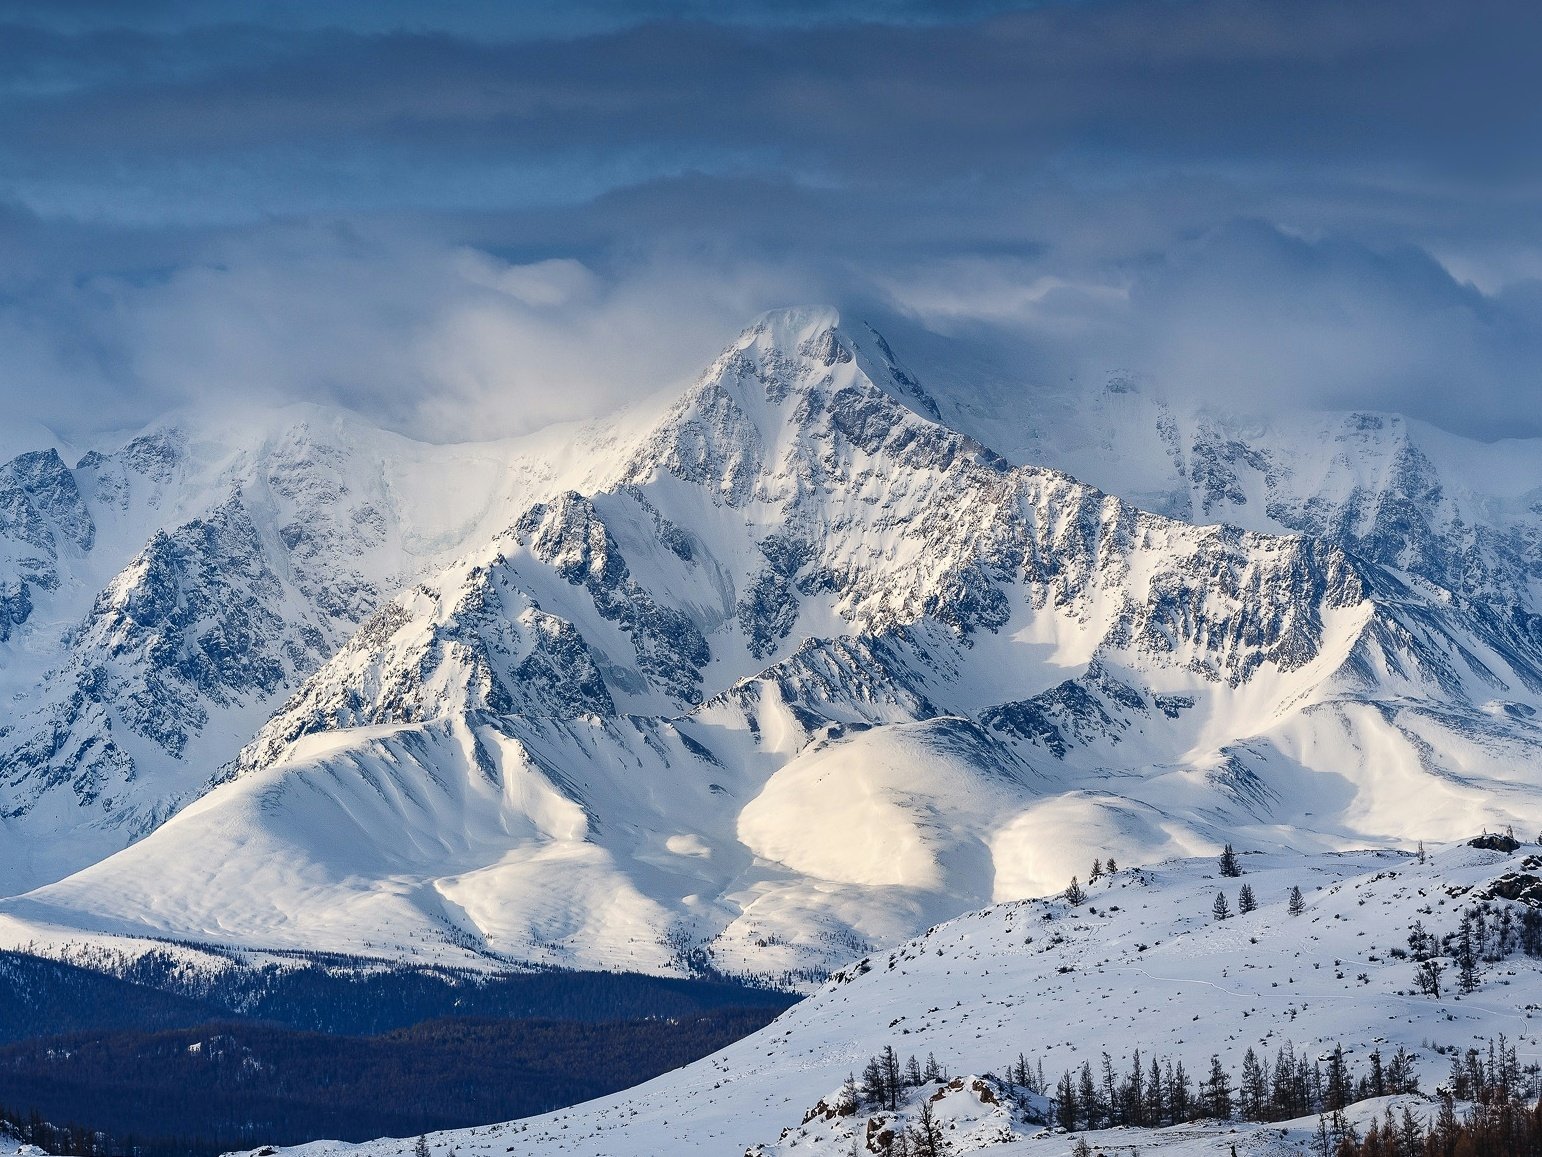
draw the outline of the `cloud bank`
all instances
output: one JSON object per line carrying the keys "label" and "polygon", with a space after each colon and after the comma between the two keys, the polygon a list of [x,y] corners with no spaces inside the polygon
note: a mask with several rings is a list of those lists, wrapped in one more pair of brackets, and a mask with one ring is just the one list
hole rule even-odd
{"label": "cloud bank", "polygon": [[1394,408],[1480,438],[1542,431],[1541,91],[1530,46],[1542,42],[1542,14],[1520,1],[1125,0],[948,6],[915,2],[733,5],[271,5],[254,21],[242,5],[142,4],[0,5],[0,320],[0,404],[80,438],[193,400],[327,398],[432,439],[518,431],[603,410],[690,374],[759,309],[812,299],[980,344],[1031,395],[1127,367],[1171,393],[1264,410],[1298,406]]}

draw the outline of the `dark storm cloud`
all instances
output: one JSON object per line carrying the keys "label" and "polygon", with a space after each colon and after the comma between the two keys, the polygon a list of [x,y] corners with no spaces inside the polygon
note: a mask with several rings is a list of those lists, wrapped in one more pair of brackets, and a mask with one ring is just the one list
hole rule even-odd
{"label": "dark storm cloud", "polygon": [[[505,203],[509,169],[522,165],[558,177],[543,195],[590,197],[598,180],[615,186],[682,171],[776,171],[870,187],[944,187],[950,179],[1017,179],[1049,164],[1329,166],[1389,179],[1377,166],[1467,180],[1535,174],[1542,114],[1532,74],[1542,15],[1518,2],[1334,4],[1325,0],[1127,2],[1054,6],[953,25],[835,24],[770,28],[670,21],[574,39],[488,42],[438,32],[311,30],[226,26],[157,34],[115,28],[73,33],[30,27],[0,39],[8,92],[0,113],[6,166],[45,211],[53,182],[99,183],[104,162],[168,196],[163,211],[175,214],[188,171],[213,184],[198,194],[232,213],[269,211],[281,186],[281,210],[350,209],[354,202],[420,207]],[[438,195],[412,173],[429,162],[443,175]],[[537,196],[515,184],[515,201]],[[361,191],[366,175],[384,185]]]}
{"label": "dark storm cloud", "polygon": [[164,32],[261,20],[266,26],[293,29],[345,27],[370,32],[431,29],[479,39],[532,39],[582,35],[666,19],[695,19],[750,26],[803,25],[857,20],[922,23],[954,22],[1027,6],[1012,0],[764,0],[727,4],[720,0],[523,0],[439,0],[430,6],[417,0],[268,0],[256,11],[248,0],[115,0],[51,0],[44,6],[29,0],[0,0],[0,19],[72,31],[133,26]]}
{"label": "dark storm cloud", "polygon": [[[604,379],[640,344],[647,372],[668,378],[742,313],[798,297],[832,298],[1022,352],[1024,384],[1134,361],[1173,389],[1226,398],[1245,388],[1259,404],[1382,405],[1483,434],[1513,430],[1540,407],[1535,280],[1542,271],[1538,9],[1516,1],[1110,0],[1032,5],[930,3],[371,5],[248,5],[165,3],[0,5],[0,193],[14,204],[0,234],[22,257],[0,273],[0,320],[24,347],[33,378],[120,396],[125,413],[239,379],[247,390],[330,395],[450,434],[458,412],[525,424],[565,413],[548,384],[555,373],[571,410],[601,407],[638,384]],[[582,367],[557,365],[563,347],[585,349]]]}

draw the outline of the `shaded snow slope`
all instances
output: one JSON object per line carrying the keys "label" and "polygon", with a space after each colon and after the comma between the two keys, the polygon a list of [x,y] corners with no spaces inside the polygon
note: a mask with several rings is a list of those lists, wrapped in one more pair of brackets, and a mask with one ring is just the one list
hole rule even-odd
{"label": "shaded snow slope", "polygon": [[217,776],[220,785],[130,849],[0,907],[0,937],[56,945],[90,932],[430,959],[732,973],[809,986],[851,955],[879,949],[961,911],[1058,888],[1101,845],[1133,863],[1208,852],[1235,837],[1261,847],[1319,849],[1452,836],[1489,824],[1542,824],[1537,758],[1542,646],[1524,606],[1472,601],[1423,574],[1365,559],[1349,540],[1195,525],[1141,510],[1054,470],[1015,465],[937,420],[939,408],[877,335],[818,309],[769,314],[745,331],[684,396],[589,459],[505,488],[460,556],[380,603]]}

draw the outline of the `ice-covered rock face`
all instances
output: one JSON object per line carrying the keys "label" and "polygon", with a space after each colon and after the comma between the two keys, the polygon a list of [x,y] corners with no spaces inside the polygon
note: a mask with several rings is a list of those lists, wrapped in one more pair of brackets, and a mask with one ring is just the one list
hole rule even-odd
{"label": "ice-covered rock face", "polygon": [[[79,821],[101,818],[126,837],[152,828],[199,779],[162,773],[206,754],[199,741],[232,716],[243,730],[288,687],[317,668],[378,594],[352,586],[353,602],[337,596],[338,582],[348,583],[348,568],[313,587],[306,583],[307,563],[331,568],[341,551],[316,547],[317,536],[337,536],[340,486],[307,497],[319,474],[293,445],[273,447],[260,474],[226,482],[200,513],[178,518],[179,485],[189,468],[186,436],[175,430],[134,440],[113,455],[89,454],[72,473],[54,453],[22,456],[4,469],[13,482],[7,524],[11,536],[36,548],[13,582],[60,595],[48,609],[58,613],[106,561],[97,559],[94,508],[114,534],[148,510],[172,515],[108,581],[62,638],[61,659],[0,733],[0,811],[15,824],[34,813],[75,809]],[[262,499],[256,519],[247,496],[256,485],[273,488],[293,520],[282,524]],[[39,632],[21,643],[46,644]]]}
{"label": "ice-covered rock face", "polygon": [[54,449],[23,454],[0,468],[0,644],[8,640],[13,630],[26,622],[33,609],[32,590],[55,591],[60,583],[60,552],[90,552],[95,536],[95,524],[72,475]]}
{"label": "ice-covered rock face", "polygon": [[[1098,845],[1133,863],[1252,838],[1327,848],[1542,820],[1535,714],[1542,706],[1542,637],[1527,605],[1440,586],[1435,549],[1364,551],[1378,522],[1343,508],[1356,533],[1285,534],[1193,523],[1149,512],[1055,470],[1012,463],[955,428],[880,337],[827,311],[786,311],[759,319],[664,413],[595,445],[582,472],[535,467],[506,449],[500,469],[538,482],[492,482],[454,562],[426,568],[394,595],[377,556],[405,553],[400,485],[373,485],[338,439],[294,435],[202,475],[236,491],[150,539],[84,614],[52,705],[0,739],[38,753],[10,779],[15,824],[61,799],[161,823],[167,791],[144,774],[155,750],[221,785],[124,854],[9,906],[27,937],[49,922],[238,944],[681,972],[712,970],[806,983],[846,958],[983,903],[1058,889]],[[1198,511],[1253,509],[1265,471],[1278,499],[1286,471],[1251,440],[1215,421],[1171,442]],[[191,445],[135,443],[133,466],[97,462],[82,494],[168,502]],[[1378,499],[1383,538],[1436,499],[1423,474],[1412,509]]]}

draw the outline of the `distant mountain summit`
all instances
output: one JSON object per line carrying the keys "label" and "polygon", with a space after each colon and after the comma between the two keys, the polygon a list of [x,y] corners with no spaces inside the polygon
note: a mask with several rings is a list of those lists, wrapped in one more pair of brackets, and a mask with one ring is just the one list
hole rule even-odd
{"label": "distant mountain summit", "polygon": [[[1332,454],[1404,463],[1375,493],[1307,472],[1299,438],[1277,452],[1225,441],[1211,457],[1172,434],[1185,484],[1221,496],[1186,518],[1247,509],[1261,468],[1270,529],[1197,523],[1144,509],[1060,471],[1014,461],[944,421],[957,401],[930,395],[879,335],[828,310],[800,308],[757,318],[680,398],[607,423],[492,447],[423,447],[317,415],[233,449],[206,448],[196,471],[170,434],[165,468],[116,466],[145,541],[61,636],[42,686],[0,738],[8,833],[41,855],[84,830],[93,859],[148,831],[127,849],[0,906],[0,942],[59,946],[95,934],[508,967],[531,964],[749,976],[800,984],[965,910],[1058,889],[1096,853],[1133,865],[1230,841],[1318,850],[1541,822],[1542,648],[1523,521],[1466,522],[1481,503],[1448,494],[1433,457],[1414,469],[1399,424],[1365,425]],[[33,531],[68,568],[101,548],[80,546],[84,526],[102,524],[104,464],[15,463]],[[45,589],[17,564],[12,590]],[[44,639],[28,614],[14,639]],[[1447,515],[1471,531],[1461,552]]]}

